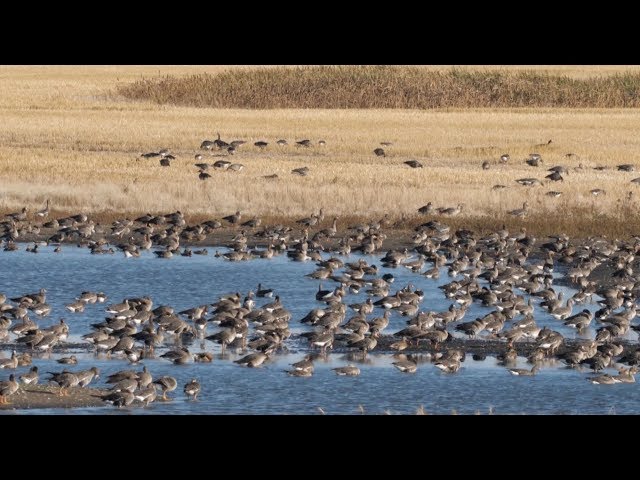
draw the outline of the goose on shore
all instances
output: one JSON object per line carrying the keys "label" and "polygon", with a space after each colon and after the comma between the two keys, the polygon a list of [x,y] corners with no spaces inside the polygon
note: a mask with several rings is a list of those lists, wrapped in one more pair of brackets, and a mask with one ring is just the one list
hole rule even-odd
{"label": "goose on shore", "polygon": [[10,403],[7,398],[9,397],[17,392],[19,388],[19,385],[15,378],[14,374],[11,374],[8,380],[0,382],[0,403],[5,405]]}

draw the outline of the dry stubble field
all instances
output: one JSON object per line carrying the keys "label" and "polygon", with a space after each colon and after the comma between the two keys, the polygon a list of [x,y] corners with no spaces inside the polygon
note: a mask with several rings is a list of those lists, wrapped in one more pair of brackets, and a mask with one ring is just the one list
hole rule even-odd
{"label": "dry stubble field", "polygon": [[[193,219],[218,218],[240,209],[247,218],[258,215],[277,222],[305,216],[323,206],[327,216],[338,215],[344,222],[378,218],[387,213],[406,227],[425,221],[415,210],[430,201],[437,206],[466,205],[461,214],[448,222],[486,230],[505,223],[513,227],[524,226],[538,234],[563,233],[584,236],[592,234],[622,235],[636,232],[639,187],[629,182],[640,173],[615,171],[618,164],[640,165],[640,112],[636,109],[500,109],[430,110],[236,110],[177,107],[127,101],[109,95],[118,84],[161,73],[175,75],[219,71],[226,67],[0,66],[0,214],[27,206],[32,212],[50,199],[53,216],[82,212],[108,219],[120,216],[180,210]],[[214,139],[218,131],[224,140],[243,139],[249,141],[229,160],[246,165],[241,172],[212,171],[208,181],[199,180],[194,158],[203,139]],[[523,177],[545,178],[547,168],[561,164],[571,169],[564,182],[524,188],[514,181]],[[626,66],[597,69],[590,67],[549,67],[575,78],[630,70]],[[139,159],[139,154],[168,147],[177,158],[168,169],[159,166],[158,159]],[[307,149],[274,145],[281,137],[293,144],[297,139],[326,140],[326,146]],[[520,207],[525,200],[531,205],[529,217],[515,220],[505,212]],[[532,168],[523,161],[534,151],[543,155],[544,167]],[[372,152],[383,141],[393,141],[386,158],[376,157]],[[307,178],[291,175],[291,169],[306,166],[311,170]],[[411,169],[402,162],[414,158],[425,164],[423,169]],[[271,143],[263,152],[252,145],[260,139]],[[225,153],[212,152],[209,162],[226,157]],[[549,190],[564,192],[558,199],[545,195]],[[512,158],[506,165],[498,161],[504,152]],[[591,189],[602,188],[606,195],[592,196]],[[484,160],[491,162],[488,171],[480,167]],[[502,190],[491,189],[496,183],[508,186]],[[611,167],[600,172],[591,168],[597,166]],[[552,138],[550,146],[535,147]],[[261,178],[276,173],[276,180]]]}

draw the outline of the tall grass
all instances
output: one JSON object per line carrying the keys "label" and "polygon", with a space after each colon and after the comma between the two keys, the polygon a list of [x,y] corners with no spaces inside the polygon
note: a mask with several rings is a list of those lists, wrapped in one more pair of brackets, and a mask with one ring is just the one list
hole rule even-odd
{"label": "tall grass", "polygon": [[370,108],[419,109],[446,108],[508,108],[517,107],[540,108],[554,107],[571,108],[625,108],[640,107],[640,73],[635,72],[585,78],[576,78],[542,71],[474,70],[456,68],[440,71],[418,67],[396,66],[305,66],[244,69],[232,69],[212,75],[208,73],[181,76],[169,75],[142,79],[115,87],[116,94],[131,100],[150,101],[160,104],[201,107],[263,109],[287,108],[362,109]]}

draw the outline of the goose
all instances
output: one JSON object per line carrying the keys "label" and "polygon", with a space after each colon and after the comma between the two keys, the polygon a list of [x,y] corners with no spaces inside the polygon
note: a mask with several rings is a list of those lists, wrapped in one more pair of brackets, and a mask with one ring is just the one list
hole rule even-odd
{"label": "goose", "polygon": [[304,167],[300,167],[292,170],[291,173],[296,175],[303,176],[307,176],[309,171],[309,168],[305,166]]}
{"label": "goose", "polygon": [[324,354],[328,348],[332,348],[334,339],[334,331],[329,329],[319,333],[313,332],[309,339],[312,346],[320,347],[322,353]]}
{"label": "goose", "polygon": [[35,215],[38,217],[45,218],[49,215],[49,199],[47,199],[45,208],[42,209],[36,212],[35,211]]}
{"label": "goose", "polygon": [[213,168],[217,169],[221,169],[223,170],[228,168],[231,164],[231,162],[223,160],[218,160],[212,164]]}
{"label": "goose", "polygon": [[18,358],[17,354],[15,350],[14,351],[13,349],[12,354],[10,359],[0,359],[0,368],[15,369],[18,367]]}
{"label": "goose", "polygon": [[528,202],[525,201],[522,208],[508,211],[508,214],[518,218],[523,218],[527,216],[528,212]]}
{"label": "goose", "polygon": [[264,141],[258,141],[254,143],[254,145],[262,150],[268,146],[268,142]]}
{"label": "goose", "polygon": [[618,165],[617,168],[618,171],[633,172],[635,171],[635,169],[634,165],[628,164],[621,164],[623,165]]}
{"label": "goose", "polygon": [[233,171],[237,172],[241,171],[244,167],[244,164],[238,163],[234,163],[230,165],[229,165],[227,169],[229,171]]}
{"label": "goose", "polygon": [[75,374],[78,379],[78,386],[82,387],[86,387],[93,380],[99,377],[100,373],[99,369],[95,366],[89,369],[77,372]]}
{"label": "goose", "polygon": [[79,381],[78,377],[72,372],[63,371],[59,373],[51,372],[47,372],[52,376],[47,380],[55,382],[60,386],[58,396],[68,396],[68,388],[74,387],[78,385]]}
{"label": "goose", "polygon": [[280,146],[284,146],[288,145],[288,142],[284,139],[281,139],[277,140],[276,144]]}
{"label": "goose", "polygon": [[550,314],[558,320],[566,320],[572,313],[572,309],[575,302],[573,298],[569,298],[566,302],[565,306],[556,307]]}
{"label": "goose", "polygon": [[240,211],[238,210],[234,214],[223,217],[222,220],[224,220],[234,225],[241,221],[242,216]]}
{"label": "goose", "polygon": [[213,358],[213,354],[210,352],[200,352],[194,354],[193,357],[194,362],[201,363],[208,363],[212,362]]}
{"label": "goose", "polygon": [[423,164],[416,160],[409,160],[404,162],[402,162],[412,168],[423,168]]}
{"label": "goose", "polygon": [[602,374],[604,375],[600,375],[587,378],[587,381],[591,382],[592,384],[603,385],[609,385],[613,384],[618,383],[616,379],[612,376],[609,374]]}
{"label": "goose", "polygon": [[135,400],[135,396],[132,392],[124,390],[126,391],[121,391],[110,393],[103,395],[97,396],[107,403],[111,404],[119,408],[123,407],[128,406]]}
{"label": "goose", "polygon": [[545,176],[545,178],[550,180],[551,181],[559,181],[563,182],[565,180],[564,179],[560,173],[556,171],[553,172]]}
{"label": "goose", "polygon": [[149,405],[152,402],[156,400],[157,396],[156,384],[151,383],[147,387],[139,389],[133,393],[135,399],[145,404],[145,407]]}
{"label": "goose", "polygon": [[65,306],[66,309],[74,313],[79,313],[83,312],[86,304],[84,301],[78,300],[76,301],[66,305]]}
{"label": "goose", "polygon": [[433,202],[428,202],[427,204],[423,206],[418,209],[418,213],[422,214],[423,215],[429,215],[433,213],[435,209],[435,208],[432,203]]}
{"label": "goose", "polygon": [[19,388],[19,385],[15,378],[14,374],[10,374],[8,381],[4,381],[0,382],[0,404],[10,404],[7,397],[9,397],[17,392]]}
{"label": "goose", "polygon": [[29,371],[29,372],[22,375],[18,378],[26,385],[37,385],[37,384],[39,380],[38,368],[37,366],[33,366]]}
{"label": "goose", "polygon": [[272,297],[274,292],[273,289],[267,288],[262,288],[262,284],[260,283],[259,282],[255,295],[258,297],[264,298],[265,297]]}
{"label": "goose", "polygon": [[440,208],[436,209],[437,211],[440,215],[449,216],[455,216],[459,214],[462,210],[464,206],[463,204],[459,204],[455,207],[444,208]]}
{"label": "goose", "polygon": [[635,383],[635,379],[634,375],[638,372],[638,368],[635,366],[633,366],[628,369],[623,368],[619,369],[619,375],[613,378],[619,383]]}
{"label": "goose", "polygon": [[296,370],[303,371],[314,371],[313,357],[311,354],[307,354],[303,359],[290,365]]}
{"label": "goose", "polygon": [[229,144],[226,142],[221,140],[221,138],[219,132],[217,134],[217,139],[213,142],[214,144],[219,150],[225,148],[229,147]]}
{"label": "goose", "polygon": [[490,167],[490,162],[486,161],[484,161],[481,166],[483,170],[488,170]]}
{"label": "goose", "polygon": [[507,163],[510,159],[510,155],[508,154],[502,154],[500,157],[500,162],[503,163]]}
{"label": "goose", "polygon": [[514,181],[524,186],[533,186],[542,185],[542,184],[539,179],[533,178],[521,178]]}
{"label": "goose", "polygon": [[385,152],[383,148],[376,148],[373,152],[376,156],[380,157],[384,157],[386,156]]}
{"label": "goose", "polygon": [[183,391],[187,395],[189,399],[197,400],[197,397],[201,389],[201,384],[194,378],[185,385]]}
{"label": "goose", "polygon": [[78,363],[77,357],[74,355],[72,355],[68,357],[63,357],[56,360],[57,363],[64,364],[69,364],[73,365]]}
{"label": "goose", "polygon": [[522,369],[514,368],[508,369],[509,373],[510,373],[515,376],[535,376],[539,369],[539,365],[536,363],[530,370],[528,369]]}
{"label": "goose", "polygon": [[160,356],[161,358],[165,358],[177,365],[185,364],[191,359],[192,355],[186,347],[181,347],[180,349],[172,350],[165,353]]}
{"label": "goose", "polygon": [[227,345],[231,344],[236,338],[238,333],[234,327],[222,330],[214,334],[205,337],[205,339],[219,343],[222,347],[222,353],[224,353]]}
{"label": "goose", "polygon": [[304,147],[309,148],[311,145],[311,141],[308,139],[302,139],[304,140],[296,141],[296,146],[299,147]]}
{"label": "goose", "polygon": [[234,363],[252,368],[260,367],[268,358],[268,354],[260,352],[256,352],[245,356],[240,359],[234,361]]}
{"label": "goose", "polygon": [[401,360],[391,363],[396,368],[401,372],[406,373],[415,373],[417,370],[417,364],[414,360],[411,359]]}
{"label": "goose", "polygon": [[162,399],[166,401],[167,400],[166,394],[176,389],[177,385],[177,381],[174,377],[170,376],[163,376],[153,382],[153,384],[157,384],[161,387],[163,395],[162,394]]}
{"label": "goose", "polygon": [[347,366],[332,368],[332,370],[339,376],[356,376],[360,374],[360,370],[357,366],[351,365],[345,365]]}

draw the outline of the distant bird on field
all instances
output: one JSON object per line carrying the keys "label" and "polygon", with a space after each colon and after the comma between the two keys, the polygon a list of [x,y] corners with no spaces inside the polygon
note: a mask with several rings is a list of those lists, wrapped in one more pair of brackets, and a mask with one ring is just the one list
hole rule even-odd
{"label": "distant bird on field", "polygon": [[387,156],[386,155],[384,149],[380,148],[376,148],[373,152],[376,156],[381,157]]}
{"label": "distant bird on field", "polygon": [[411,167],[412,168],[423,168],[423,166],[419,161],[415,160],[410,160],[403,162],[403,163]]}

